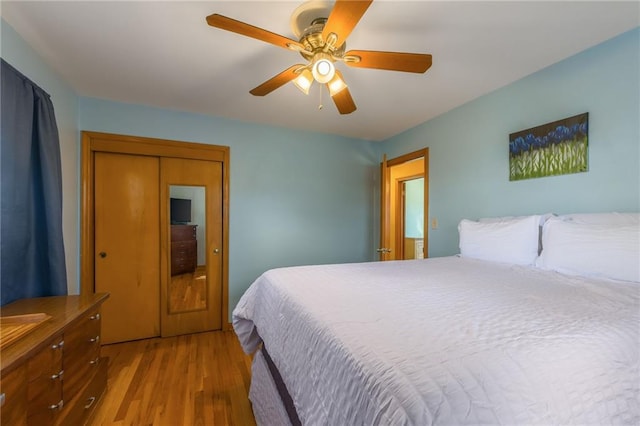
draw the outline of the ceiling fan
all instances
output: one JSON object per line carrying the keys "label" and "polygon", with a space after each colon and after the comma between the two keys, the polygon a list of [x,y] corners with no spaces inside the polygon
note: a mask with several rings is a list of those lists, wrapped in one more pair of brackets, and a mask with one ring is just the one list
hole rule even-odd
{"label": "ceiling fan", "polygon": [[295,10],[291,17],[291,28],[300,41],[283,36],[219,14],[212,14],[206,18],[208,25],[250,37],[287,49],[299,52],[308,63],[293,65],[250,91],[254,96],[264,96],[291,81],[302,91],[307,94],[314,81],[326,86],[340,114],[348,114],[356,110],[356,106],[340,71],[336,69],[334,63],[340,61],[351,67],[367,68],[418,73],[425,73],[432,65],[432,57],[428,54],[359,50],[346,51],[346,40],[373,0],[362,1],[356,0],[337,0],[332,8],[329,2],[312,0],[304,3]]}

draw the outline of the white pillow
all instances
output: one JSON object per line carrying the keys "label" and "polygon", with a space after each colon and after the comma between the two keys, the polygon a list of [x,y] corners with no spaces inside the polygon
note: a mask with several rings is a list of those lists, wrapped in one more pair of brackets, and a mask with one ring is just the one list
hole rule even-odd
{"label": "white pillow", "polygon": [[[518,219],[524,219],[530,216],[505,216],[503,217],[491,217],[481,218],[477,221],[483,223],[504,222],[511,221]],[[537,254],[540,255],[542,248],[542,228],[545,222],[550,218],[555,215],[552,213],[548,213],[546,214],[537,216],[540,218],[539,224],[538,237],[538,249]]]}
{"label": "white pillow", "polygon": [[520,218],[506,219],[495,222],[477,222],[464,219],[460,222],[458,227],[460,240],[460,256],[485,260],[523,265],[533,265],[538,254],[539,226],[541,218],[537,214]]}
{"label": "white pillow", "polygon": [[[511,221],[519,219],[529,218],[531,216],[527,215],[528,216],[512,216],[494,217],[490,217],[482,218],[478,219],[478,222],[486,223],[497,222],[504,222]],[[539,226],[542,227],[547,219],[554,216],[553,213],[549,213],[542,215],[537,215],[540,219]]]}
{"label": "white pillow", "polygon": [[574,275],[606,278],[629,281],[640,282],[640,225],[609,225],[584,223],[563,220],[559,218],[552,218],[545,223],[542,238],[543,250],[535,264],[541,268]]}
{"label": "white pillow", "polygon": [[566,221],[570,221],[578,223],[598,225],[640,225],[640,213],[622,213],[612,212],[610,213],[582,213],[562,215],[559,218]]}

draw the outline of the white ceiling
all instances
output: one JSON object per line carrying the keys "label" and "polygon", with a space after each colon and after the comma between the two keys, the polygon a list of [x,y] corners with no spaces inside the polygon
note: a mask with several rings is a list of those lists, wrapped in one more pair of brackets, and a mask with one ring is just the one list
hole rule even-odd
{"label": "white ceiling", "polygon": [[338,63],[358,108],[353,114],[340,116],[327,93],[322,94],[323,109],[319,111],[320,95],[317,84],[307,97],[289,83],[263,98],[250,95],[248,91],[293,64],[304,62],[299,54],[256,40],[208,26],[204,17],[213,13],[219,13],[294,39],[290,25],[291,12],[303,1],[109,1],[17,1],[1,1],[1,16],[82,96],[139,104],[371,140],[383,140],[574,54],[640,25],[640,4],[636,1],[617,2],[535,1],[374,1],[347,41],[347,49],[399,51],[433,54],[433,67],[424,74],[419,74],[352,68]]}

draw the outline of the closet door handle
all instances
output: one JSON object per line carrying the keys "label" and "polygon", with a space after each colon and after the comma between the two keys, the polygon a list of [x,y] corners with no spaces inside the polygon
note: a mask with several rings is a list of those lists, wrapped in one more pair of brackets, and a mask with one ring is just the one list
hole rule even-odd
{"label": "closet door handle", "polygon": [[99,253],[99,255],[101,258],[105,258],[107,257],[107,253],[103,251]]}
{"label": "closet door handle", "polygon": [[56,374],[51,375],[51,380],[62,379],[63,373],[64,375],[64,370],[60,370],[60,372]]}
{"label": "closet door handle", "polygon": [[53,404],[49,406],[49,409],[54,410],[60,410],[63,408],[64,404],[63,400],[60,400],[57,404]]}

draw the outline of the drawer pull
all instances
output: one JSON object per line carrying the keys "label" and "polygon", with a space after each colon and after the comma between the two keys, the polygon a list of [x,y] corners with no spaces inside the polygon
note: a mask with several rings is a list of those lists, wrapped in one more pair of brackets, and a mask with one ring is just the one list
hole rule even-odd
{"label": "drawer pull", "polygon": [[52,350],[55,350],[63,348],[64,344],[64,340],[61,340],[59,343],[55,344],[54,343],[51,347]]}
{"label": "drawer pull", "polygon": [[97,357],[93,360],[92,360],[88,362],[92,365],[97,365],[99,363],[100,359],[101,358]]}
{"label": "drawer pull", "polygon": [[89,319],[92,320],[99,320],[101,318],[100,313],[98,313],[94,315],[91,315]]}
{"label": "drawer pull", "polygon": [[92,396],[93,397],[89,397],[87,400],[88,403],[84,406],[84,409],[89,409],[94,403],[96,399],[96,397]]}
{"label": "drawer pull", "polygon": [[63,373],[64,375],[64,370],[60,370],[60,372],[56,374],[51,375],[51,380],[62,379]]}
{"label": "drawer pull", "polygon": [[3,406],[5,402],[5,393],[1,393],[0,396],[0,406]]}
{"label": "drawer pull", "polygon": [[98,334],[96,337],[89,339],[89,342],[93,343],[98,342],[99,342],[100,338],[100,337]]}
{"label": "drawer pull", "polygon": [[60,400],[59,403],[50,405],[49,408],[49,409],[54,410],[60,410],[63,408],[64,404],[63,400]]}

